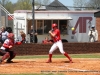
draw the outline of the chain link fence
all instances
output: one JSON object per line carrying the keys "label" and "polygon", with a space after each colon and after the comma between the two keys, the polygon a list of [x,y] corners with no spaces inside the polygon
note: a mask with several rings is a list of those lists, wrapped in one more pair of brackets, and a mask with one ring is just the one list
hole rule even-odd
{"label": "chain link fence", "polygon": [[11,14],[0,4],[0,28],[3,26],[7,28],[7,27],[11,27],[13,30],[13,15]]}

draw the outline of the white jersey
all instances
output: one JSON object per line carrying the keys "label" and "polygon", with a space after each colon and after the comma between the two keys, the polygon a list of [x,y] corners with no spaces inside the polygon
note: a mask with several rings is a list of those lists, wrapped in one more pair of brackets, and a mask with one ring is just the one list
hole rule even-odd
{"label": "white jersey", "polygon": [[98,41],[98,31],[96,30],[90,30],[88,34],[89,38],[89,42],[93,42]]}
{"label": "white jersey", "polygon": [[[7,38],[4,42],[4,44],[7,44],[8,46],[12,45],[13,46],[16,42],[15,40],[14,43],[12,42],[8,39]],[[3,46],[2,45],[0,49],[4,50],[7,49]]]}

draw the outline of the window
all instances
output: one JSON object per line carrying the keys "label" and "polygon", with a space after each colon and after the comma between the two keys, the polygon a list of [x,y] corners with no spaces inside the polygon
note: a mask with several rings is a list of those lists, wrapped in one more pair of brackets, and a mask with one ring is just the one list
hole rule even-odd
{"label": "window", "polygon": [[61,32],[61,34],[67,34],[67,20],[59,20],[59,28]]}
{"label": "window", "polygon": [[53,23],[56,23],[58,26],[58,20],[53,20]]}
{"label": "window", "polygon": [[44,32],[45,34],[49,32],[50,29],[51,31],[51,20],[44,20]]}
{"label": "window", "polygon": [[43,34],[43,20],[37,20],[37,33],[39,34]]}

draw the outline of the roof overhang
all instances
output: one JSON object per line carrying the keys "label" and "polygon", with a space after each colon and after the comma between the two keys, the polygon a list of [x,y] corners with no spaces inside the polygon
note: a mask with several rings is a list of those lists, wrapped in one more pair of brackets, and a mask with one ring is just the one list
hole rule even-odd
{"label": "roof overhang", "polygon": [[[41,17],[36,16],[35,19],[36,20],[72,20],[72,18],[67,16],[62,16],[64,17],[58,16],[59,17],[51,16],[45,16],[47,17],[39,16]],[[34,19],[31,17],[29,18],[27,19]]]}
{"label": "roof overhang", "polygon": [[100,11],[94,13],[94,17],[100,17]]}
{"label": "roof overhang", "polygon": [[50,17],[36,17],[34,18],[38,20],[39,19],[50,20],[54,19],[52,20],[64,20],[62,19],[66,20],[65,19],[71,20],[73,18],[69,17],[63,17],[57,16],[59,17],[52,16],[48,16]]}

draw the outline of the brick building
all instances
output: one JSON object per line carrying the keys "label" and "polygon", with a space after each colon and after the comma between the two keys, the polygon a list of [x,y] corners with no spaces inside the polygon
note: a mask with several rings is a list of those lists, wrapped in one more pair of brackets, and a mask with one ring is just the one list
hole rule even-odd
{"label": "brick building", "polygon": [[98,40],[100,43],[100,11],[98,11],[94,13],[94,17],[96,17],[96,28],[98,32]]}

